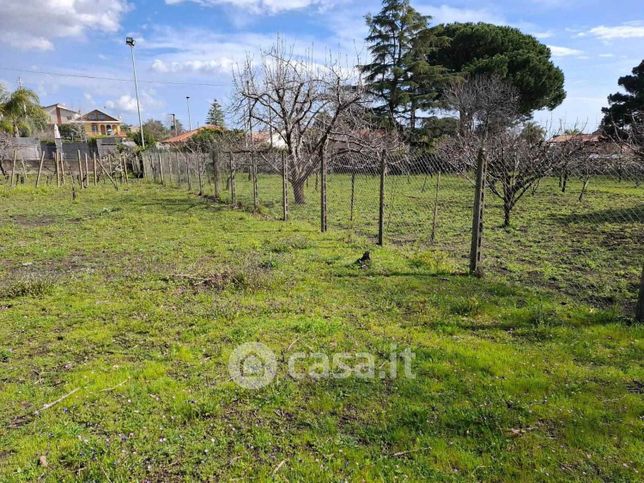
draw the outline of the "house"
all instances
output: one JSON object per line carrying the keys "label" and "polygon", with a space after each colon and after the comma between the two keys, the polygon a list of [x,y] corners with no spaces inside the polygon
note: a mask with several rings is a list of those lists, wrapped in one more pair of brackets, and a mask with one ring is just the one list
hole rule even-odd
{"label": "house", "polygon": [[48,106],[42,108],[49,116],[49,124],[58,126],[72,124],[81,124],[87,137],[97,137],[104,136],[125,137],[122,121],[115,117],[99,109],[95,109],[83,115],[79,112],[70,109],[61,104],[56,104]]}

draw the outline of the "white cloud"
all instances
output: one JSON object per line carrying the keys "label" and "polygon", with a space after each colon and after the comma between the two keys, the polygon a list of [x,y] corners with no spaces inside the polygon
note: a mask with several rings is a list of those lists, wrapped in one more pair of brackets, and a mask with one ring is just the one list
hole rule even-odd
{"label": "white cloud", "polygon": [[538,39],[545,39],[552,38],[554,35],[554,33],[550,31],[546,31],[542,32],[534,32],[530,35],[532,35]]}
{"label": "white cloud", "polygon": [[485,9],[476,9],[458,8],[445,5],[437,6],[425,5],[418,5],[417,8],[423,15],[430,15],[433,19],[432,23],[437,24],[437,23],[468,22],[483,22],[497,24],[507,24],[504,18],[493,13]]}
{"label": "white cloud", "polygon": [[623,39],[630,38],[644,38],[644,26],[636,24],[622,24],[624,25],[612,26],[602,26],[595,27],[586,32],[579,34],[580,36],[591,35],[603,40]]}
{"label": "white cloud", "polygon": [[1,0],[0,5],[0,41],[18,49],[29,50],[50,50],[54,48],[53,40],[57,38],[70,37],[79,37],[89,30],[107,32],[116,32],[120,27],[120,21],[124,13],[130,10],[126,0],[105,0],[99,3],[94,0]]}
{"label": "white cloud", "polygon": [[121,96],[116,100],[108,100],[104,105],[109,109],[113,109],[118,111],[122,111],[130,113],[133,113],[137,111],[137,103],[135,98],[126,94]]}
{"label": "white cloud", "polygon": [[172,5],[191,1],[204,6],[229,6],[238,8],[253,14],[275,14],[287,11],[314,7],[327,8],[337,3],[337,0],[166,0],[166,4]]}
{"label": "white cloud", "polygon": [[155,59],[151,66],[152,70],[161,73],[198,72],[196,73],[231,73],[236,62],[232,59],[227,57],[221,57],[220,59],[200,60],[196,60],[176,61],[166,62],[160,59]]}
{"label": "white cloud", "polygon": [[583,55],[583,51],[576,49],[565,47],[560,46],[548,45],[548,47],[551,51],[553,57],[567,57],[574,56],[579,57]]}

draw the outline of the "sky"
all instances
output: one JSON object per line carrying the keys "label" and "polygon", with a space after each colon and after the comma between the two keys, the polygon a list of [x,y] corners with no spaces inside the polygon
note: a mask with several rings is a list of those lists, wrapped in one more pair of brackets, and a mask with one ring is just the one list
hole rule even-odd
{"label": "sky", "polygon": [[[143,119],[155,118],[168,123],[172,112],[188,128],[188,95],[193,128],[204,124],[210,102],[216,98],[226,107],[230,102],[233,70],[249,55],[255,59],[279,37],[284,43],[321,60],[330,53],[352,59],[367,59],[365,14],[379,12],[381,0],[101,0],[0,0],[0,82],[13,90],[19,82],[37,92],[43,105],[60,103],[84,113],[98,107],[134,125],[137,121],[130,51],[125,42],[126,35],[136,38],[135,52]],[[536,37],[551,48],[553,60],[564,71],[567,99],[556,110],[535,113],[535,119],[551,127],[563,124],[594,130],[601,119],[601,111],[609,94],[618,90],[617,79],[631,71],[644,58],[644,4],[639,0],[612,1],[598,0],[412,0],[412,5],[423,14],[432,16],[432,24],[451,22],[479,21],[513,26]]]}

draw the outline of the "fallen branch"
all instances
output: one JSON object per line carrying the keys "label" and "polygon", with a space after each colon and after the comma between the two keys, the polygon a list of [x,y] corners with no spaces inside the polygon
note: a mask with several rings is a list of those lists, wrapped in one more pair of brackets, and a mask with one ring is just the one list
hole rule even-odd
{"label": "fallen branch", "polygon": [[76,388],[67,394],[58,399],[57,400],[50,403],[45,404],[41,409],[36,411],[35,413],[36,415],[40,413],[40,412],[48,409],[56,405],[66,399],[80,390],[82,388]]}

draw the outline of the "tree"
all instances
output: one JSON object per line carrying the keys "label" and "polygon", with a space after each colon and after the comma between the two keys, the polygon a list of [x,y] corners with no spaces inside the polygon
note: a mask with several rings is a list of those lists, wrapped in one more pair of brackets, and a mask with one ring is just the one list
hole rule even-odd
{"label": "tree", "polygon": [[257,126],[276,134],[283,140],[288,156],[289,180],[293,188],[296,204],[305,203],[304,189],[306,180],[319,167],[325,166],[329,138],[339,120],[349,108],[363,99],[363,88],[346,70],[331,60],[326,64],[309,63],[296,57],[292,52],[287,52],[279,42],[269,50],[262,52],[262,62],[258,65],[248,58],[244,67],[234,75],[235,103],[242,122],[246,120],[249,111]]}
{"label": "tree", "polygon": [[77,141],[81,142],[86,141],[87,137],[84,127],[79,123],[72,123],[68,124],[61,124],[59,127],[59,131],[61,138],[70,141]]}
{"label": "tree", "polygon": [[369,34],[366,39],[371,57],[371,63],[359,67],[364,75],[369,92],[381,102],[377,109],[388,117],[391,126],[395,126],[402,122],[408,125],[412,134],[416,128],[418,111],[432,108],[438,96],[438,84],[444,77],[444,68],[428,63],[428,56],[440,43],[440,39],[428,26],[431,17],[422,15],[411,6],[409,0],[383,0],[383,8],[376,16],[368,15],[366,21],[369,28]]}
{"label": "tree", "polygon": [[454,84],[445,96],[448,104],[463,115],[457,135],[441,143],[439,149],[446,158],[456,160],[468,170],[476,167],[479,156],[484,156],[487,164],[487,185],[491,192],[503,201],[504,221],[503,226],[508,227],[511,222],[511,214],[518,201],[541,179],[553,173],[560,165],[578,154],[581,146],[575,139],[555,144],[547,142],[542,131],[538,131],[532,123],[524,123],[520,105],[520,94],[513,86],[498,77],[480,76],[464,82]]}
{"label": "tree", "polygon": [[608,99],[609,107],[602,109],[604,116],[601,126],[604,132],[610,136],[628,137],[629,128],[633,125],[641,124],[644,120],[644,59],[640,64],[632,69],[632,75],[627,75],[619,78],[618,83],[626,92],[620,92],[609,95]]}
{"label": "tree", "polygon": [[40,106],[40,102],[37,94],[33,91],[23,87],[18,87],[15,91],[8,95],[4,94],[4,101],[0,98],[0,112],[2,115],[3,121],[2,125],[12,133],[15,137],[31,135],[34,131],[46,128],[48,117],[46,113]]}
{"label": "tree", "polygon": [[499,26],[483,23],[455,23],[433,27],[436,35],[448,37],[449,41],[438,48],[431,54],[430,59],[433,63],[443,65],[452,72],[471,77],[476,75],[493,74],[509,82],[519,94],[518,110],[522,115],[529,115],[532,111],[546,108],[552,110],[564,101],[566,94],[564,88],[564,76],[562,71],[552,63],[550,49],[532,36],[525,34],[513,27]]}
{"label": "tree", "polygon": [[212,103],[208,112],[206,121],[208,125],[214,126],[225,127],[225,122],[223,110],[216,98]]}
{"label": "tree", "polygon": [[[143,125],[143,133],[146,146],[154,146],[157,142],[167,138],[170,136],[170,132],[160,120],[148,119]],[[137,132],[130,132],[130,138],[139,145],[141,144],[141,135]]]}

